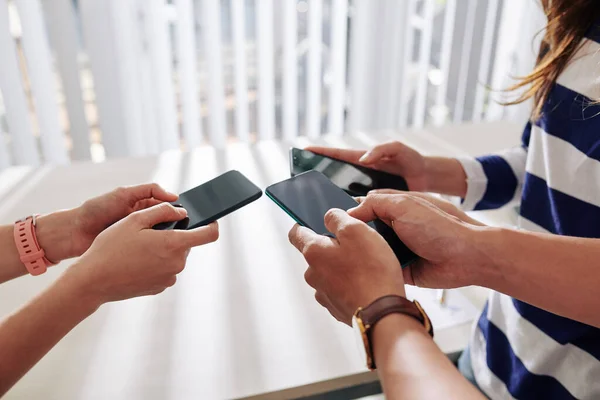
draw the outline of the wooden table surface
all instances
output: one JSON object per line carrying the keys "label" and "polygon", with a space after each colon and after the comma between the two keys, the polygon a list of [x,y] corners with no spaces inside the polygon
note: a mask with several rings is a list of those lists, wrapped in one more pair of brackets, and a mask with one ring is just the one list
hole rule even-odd
{"label": "wooden table surface", "polygon": [[[265,197],[220,221],[221,236],[218,242],[192,251],[176,286],[158,296],[141,298],[106,305],[76,328],[60,343],[7,394],[6,399],[211,399],[255,397],[264,399],[300,397],[376,380],[376,375],[367,371],[360,361],[351,329],[337,322],[313,300],[313,290],[304,283],[303,274],[306,266],[302,256],[287,242],[287,233],[294,222]],[[238,169],[262,188],[289,176],[287,151],[290,145],[272,141],[253,145],[233,144],[223,151],[203,147],[189,153],[171,152],[152,157],[114,160],[100,164],[84,163],[36,169],[17,167],[0,172],[0,223],[10,223],[16,218],[33,213],[46,213],[57,209],[76,206],[86,199],[120,186],[156,181],[172,191],[181,192],[230,169]],[[395,133],[324,138],[323,143],[364,148],[382,140],[400,139],[427,153],[448,154],[457,152],[456,147],[433,133],[409,133],[399,136]],[[0,286],[0,318],[12,312],[57,278],[68,262],[39,277],[24,277]],[[467,344],[471,323],[436,331],[436,341],[445,353],[456,353]],[[481,307],[481,292],[471,291],[466,293]]]}

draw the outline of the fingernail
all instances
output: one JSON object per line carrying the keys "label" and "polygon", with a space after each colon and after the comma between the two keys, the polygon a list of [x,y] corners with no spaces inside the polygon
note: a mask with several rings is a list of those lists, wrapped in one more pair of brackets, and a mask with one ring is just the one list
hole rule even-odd
{"label": "fingernail", "polygon": [[370,158],[371,154],[370,152],[366,152],[366,153],[362,155],[359,159],[359,162],[365,162]]}

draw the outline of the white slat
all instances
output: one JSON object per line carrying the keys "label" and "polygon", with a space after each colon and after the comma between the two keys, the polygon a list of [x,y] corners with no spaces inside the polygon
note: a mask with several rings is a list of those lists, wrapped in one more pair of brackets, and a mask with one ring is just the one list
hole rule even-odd
{"label": "white slat", "polygon": [[[147,100],[140,98],[139,63],[136,55],[139,27],[137,20],[139,13],[137,0],[111,0],[110,21],[106,21],[112,28],[115,40],[115,52],[113,56],[115,60],[120,87],[120,95],[123,102],[122,106],[124,111],[122,116],[125,120],[126,131],[124,137],[116,139],[127,143],[128,155],[143,155],[148,153],[147,143],[145,139],[146,133],[143,129],[142,103]],[[154,86],[159,86],[154,82]]]}
{"label": "white slat", "polygon": [[308,19],[308,40],[309,44],[308,55],[307,77],[306,134],[309,138],[317,138],[321,132],[320,128],[321,116],[321,89],[322,83],[321,75],[322,28],[323,23],[322,16],[323,0],[309,0]]}
{"label": "white slat", "polygon": [[380,12],[382,16],[378,27],[380,37],[386,37],[386,40],[382,42],[378,51],[381,56],[380,60],[376,63],[380,65],[380,73],[377,85],[379,89],[378,102],[376,107],[378,114],[379,127],[386,128],[397,127],[397,105],[399,100],[400,86],[400,79],[406,66],[402,59],[404,42],[403,34],[405,29],[407,2],[399,2],[396,0],[385,0],[379,2],[381,8]]}
{"label": "white slat", "polygon": [[197,68],[196,60],[197,58],[197,50],[195,37],[193,3],[192,0],[176,0],[175,2],[177,13],[176,32],[177,54],[179,78],[179,85],[182,113],[182,125],[183,137],[185,138],[187,149],[192,149],[200,144],[202,134],[201,129],[200,104],[198,95]]}
{"label": "white slat", "polygon": [[161,149],[161,135],[159,123],[160,103],[154,100],[158,96],[154,77],[155,71],[150,52],[150,45],[149,40],[152,36],[151,32],[153,31],[152,21],[147,18],[148,9],[145,0],[135,0],[132,5],[137,11],[143,21],[139,29],[133,31],[134,39],[136,45],[134,49],[134,56],[137,61],[137,78],[139,90],[138,102],[140,107],[142,130],[146,153],[155,154],[160,153]]}
{"label": "white slat", "polygon": [[148,43],[152,62],[154,70],[154,76],[157,96],[155,100],[158,112],[159,133],[161,150],[178,149],[180,145],[176,119],[175,95],[173,85],[173,79],[172,56],[171,44],[166,16],[166,0],[146,0],[147,7],[150,24]]}
{"label": "white slat", "polygon": [[438,88],[436,95],[436,105],[441,106],[446,105],[446,99],[449,76],[450,64],[452,47],[454,36],[454,31],[456,11],[456,0],[447,0],[445,8],[445,12],[443,26],[442,41],[440,55],[440,63],[439,67],[443,78],[441,83]]}
{"label": "white slat", "polygon": [[235,116],[236,134],[239,139],[243,141],[249,141],[249,129],[248,92],[246,64],[245,16],[245,2],[238,0],[231,0],[233,39],[235,58],[234,74],[235,72]]}
{"label": "white slat", "polygon": [[410,82],[410,77],[412,62],[412,51],[414,43],[414,28],[411,21],[416,12],[416,0],[409,0],[409,4],[407,8],[408,17],[407,20],[405,33],[404,52],[404,58],[405,65],[403,73],[401,91],[398,114],[398,127],[402,129],[406,127],[408,123],[409,101],[411,93],[412,84]]}
{"label": "white slat", "polygon": [[499,1],[497,0],[489,0],[487,6],[488,6],[487,11],[483,39],[478,75],[478,81],[475,98],[473,116],[472,118],[473,122],[480,122],[482,118],[485,98],[485,93],[487,89],[487,85],[490,68],[491,55],[492,51],[493,38],[496,27],[496,19],[498,11]]}
{"label": "white slat", "polygon": [[60,164],[68,163],[69,159],[67,152],[65,137],[59,123],[59,110],[57,102],[57,96],[56,77],[52,69],[53,65],[46,33],[45,24],[39,0],[15,0],[15,4],[19,13],[22,27],[22,40],[24,54],[27,62],[32,94],[34,99],[36,113],[39,124],[41,145],[45,161]]}
{"label": "white slat", "polygon": [[[0,171],[7,167],[11,165],[11,158],[8,151],[8,147],[4,131],[0,128]],[[0,119],[5,113],[4,104],[0,94]]]}
{"label": "white slat", "polygon": [[332,8],[331,37],[331,71],[330,71],[332,82],[329,97],[328,122],[328,133],[339,135],[343,134],[344,130],[344,117],[346,86],[346,56],[347,34],[348,6],[348,0],[333,0]]}
{"label": "white slat", "polygon": [[134,0],[79,0],[85,47],[89,57],[94,80],[94,87],[99,118],[99,125],[102,132],[102,144],[108,157],[121,157],[146,154],[146,148],[142,130],[140,96],[137,83],[136,53],[133,35],[135,31],[133,28]]}
{"label": "white slat", "polygon": [[434,0],[426,0],[424,7],[424,25],[421,32],[421,40],[419,54],[419,76],[416,97],[415,106],[414,121],[413,125],[417,128],[423,127],[425,120],[427,100],[428,76],[430,61],[433,29],[434,5]]}
{"label": "white slat", "polygon": [[207,64],[208,78],[209,122],[210,129],[209,136],[214,147],[221,148],[225,146],[227,133],[226,129],[224,91],[222,65],[221,25],[220,0],[205,0],[202,2],[203,20],[203,31],[205,52],[204,56]]}
{"label": "white slat", "polygon": [[2,68],[0,75],[0,86],[3,96],[9,132],[11,137],[14,164],[39,165],[40,159],[37,149],[36,142],[33,136],[31,122],[28,108],[22,84],[22,78],[19,69],[15,43],[9,29],[7,0],[0,0],[0,64]]}
{"label": "white slat", "polygon": [[71,158],[77,160],[91,160],[89,128],[85,113],[82,92],[78,59],[79,47],[74,8],[71,0],[45,0],[43,10],[46,16],[50,44],[56,55],[55,59],[62,82],[65,98],[65,104],[69,119],[69,131],[72,141]]}
{"label": "white slat", "polygon": [[459,76],[457,93],[454,111],[454,122],[459,123],[463,121],[466,94],[469,72],[469,62],[471,54],[474,31],[476,14],[476,10],[477,4],[475,0],[468,0],[468,7],[466,19],[466,24],[462,42]]}
{"label": "white slat", "polygon": [[298,69],[296,48],[298,39],[297,22],[296,0],[283,0],[283,10],[282,14],[283,22],[282,26],[283,30],[283,124],[283,137],[288,140],[292,140],[298,135],[298,103],[297,99],[298,93]]}
{"label": "white slat", "polygon": [[273,26],[274,22],[273,15],[273,0],[260,0],[255,3],[256,11],[256,19],[258,62],[259,73],[258,80],[258,131],[260,139],[270,139],[275,137],[275,119],[274,110],[275,106],[274,91],[274,48]]}

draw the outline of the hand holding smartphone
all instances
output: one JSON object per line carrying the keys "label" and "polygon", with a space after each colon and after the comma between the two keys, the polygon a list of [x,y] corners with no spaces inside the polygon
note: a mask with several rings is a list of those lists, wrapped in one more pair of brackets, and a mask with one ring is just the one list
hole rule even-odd
{"label": "hand holding smartphone", "polygon": [[[324,217],[328,210],[335,208],[346,210],[357,206],[357,202],[349,195],[330,181],[326,176],[317,171],[309,171],[270,186],[266,190],[266,195],[270,198],[299,224],[307,227],[319,234],[331,236],[324,224]],[[417,259],[416,255],[400,241],[394,230],[382,221],[376,220],[369,223],[371,227],[381,234],[392,249],[403,267]]]}
{"label": "hand holding smartphone", "polygon": [[290,148],[290,172],[292,177],[299,174],[312,170],[319,171],[329,179],[334,184],[352,196],[365,196],[370,191],[376,189],[391,189],[407,191],[408,187],[406,182],[402,177],[389,173],[350,163],[297,148]]}

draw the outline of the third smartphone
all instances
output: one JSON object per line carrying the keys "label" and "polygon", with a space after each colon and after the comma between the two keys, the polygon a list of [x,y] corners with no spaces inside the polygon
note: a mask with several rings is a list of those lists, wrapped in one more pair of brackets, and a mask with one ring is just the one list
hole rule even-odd
{"label": "third smartphone", "polygon": [[[309,171],[270,186],[265,191],[266,195],[272,200],[298,223],[309,228],[319,234],[331,236],[324,224],[324,216],[329,209],[336,208],[347,210],[359,205],[353,198],[334,184],[324,175],[317,171]],[[403,267],[418,259],[416,255],[400,240],[392,228],[380,220],[376,220],[368,224],[382,235],[394,252]]]}
{"label": "third smartphone", "polygon": [[290,172],[292,177],[310,170],[315,170],[321,172],[337,186],[353,196],[365,196],[370,190],[377,189],[391,189],[407,191],[408,187],[405,180],[399,176],[328,157],[305,150],[294,148],[290,148]]}

